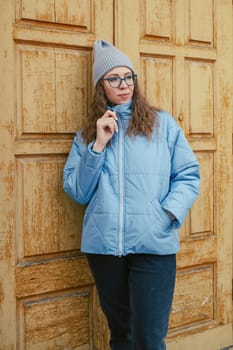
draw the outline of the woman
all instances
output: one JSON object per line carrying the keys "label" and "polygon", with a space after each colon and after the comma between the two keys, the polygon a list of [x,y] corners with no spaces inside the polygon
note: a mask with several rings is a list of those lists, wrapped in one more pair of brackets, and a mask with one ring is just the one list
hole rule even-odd
{"label": "woman", "polygon": [[83,129],[78,132],[73,142],[64,170],[64,190],[76,201],[87,206],[84,218],[81,250],[86,253],[96,284],[102,308],[107,318],[111,336],[110,344],[112,350],[166,350],[165,342],[174,290],[176,271],[176,254],[179,249],[178,229],[182,224],[199,191],[199,165],[181,129],[170,115],[149,105],[140,92],[135,71],[129,58],[107,41],[95,41],[94,48],[93,78],[95,89],[91,111],[84,124]]}

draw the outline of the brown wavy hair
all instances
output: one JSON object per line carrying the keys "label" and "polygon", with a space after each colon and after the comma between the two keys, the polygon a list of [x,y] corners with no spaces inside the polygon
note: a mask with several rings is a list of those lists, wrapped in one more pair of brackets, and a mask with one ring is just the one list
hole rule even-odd
{"label": "brown wavy hair", "polygon": [[[142,94],[139,87],[137,80],[135,80],[134,87],[134,92],[132,100],[132,106],[130,122],[126,133],[130,136],[135,136],[140,134],[145,136],[149,139],[151,138],[154,127],[157,126],[158,120],[156,112],[160,110],[159,109],[150,105]],[[96,138],[96,125],[97,119],[101,118],[106,111],[109,102],[106,97],[102,79],[97,84],[95,90],[90,110],[87,117],[84,121],[82,129],[82,136],[87,145]]]}

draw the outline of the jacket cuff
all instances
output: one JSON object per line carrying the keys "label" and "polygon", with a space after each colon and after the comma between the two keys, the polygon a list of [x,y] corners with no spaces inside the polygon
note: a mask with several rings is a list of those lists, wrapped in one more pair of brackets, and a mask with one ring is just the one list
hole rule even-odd
{"label": "jacket cuff", "polygon": [[89,167],[95,169],[99,168],[103,164],[105,157],[105,150],[102,152],[98,154],[92,150],[93,142],[89,144],[86,152],[83,157],[83,159],[87,167]]}

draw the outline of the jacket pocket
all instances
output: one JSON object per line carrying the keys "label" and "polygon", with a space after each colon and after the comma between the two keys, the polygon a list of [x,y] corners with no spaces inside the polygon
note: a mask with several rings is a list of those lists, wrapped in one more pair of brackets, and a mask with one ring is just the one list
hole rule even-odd
{"label": "jacket pocket", "polygon": [[155,227],[157,232],[158,230],[158,233],[163,233],[168,232],[168,231],[171,227],[172,221],[171,219],[165,211],[161,206],[157,199],[153,199],[151,202],[153,210],[153,213],[155,221]]}

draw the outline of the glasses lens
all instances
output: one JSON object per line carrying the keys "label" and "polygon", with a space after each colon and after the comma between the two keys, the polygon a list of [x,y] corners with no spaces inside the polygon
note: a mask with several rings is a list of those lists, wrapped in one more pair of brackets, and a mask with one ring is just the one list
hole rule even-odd
{"label": "glasses lens", "polygon": [[109,83],[111,87],[115,88],[119,87],[119,86],[121,83],[121,78],[119,77],[114,77],[109,79]]}
{"label": "glasses lens", "polygon": [[112,88],[119,88],[121,85],[123,81],[124,81],[127,86],[131,86],[133,85],[136,78],[136,75],[134,74],[129,74],[123,78],[119,77],[112,77],[104,79],[107,80],[109,84]]}
{"label": "glasses lens", "polygon": [[134,84],[134,76],[133,75],[129,75],[125,77],[124,80],[128,86],[130,86]]}

